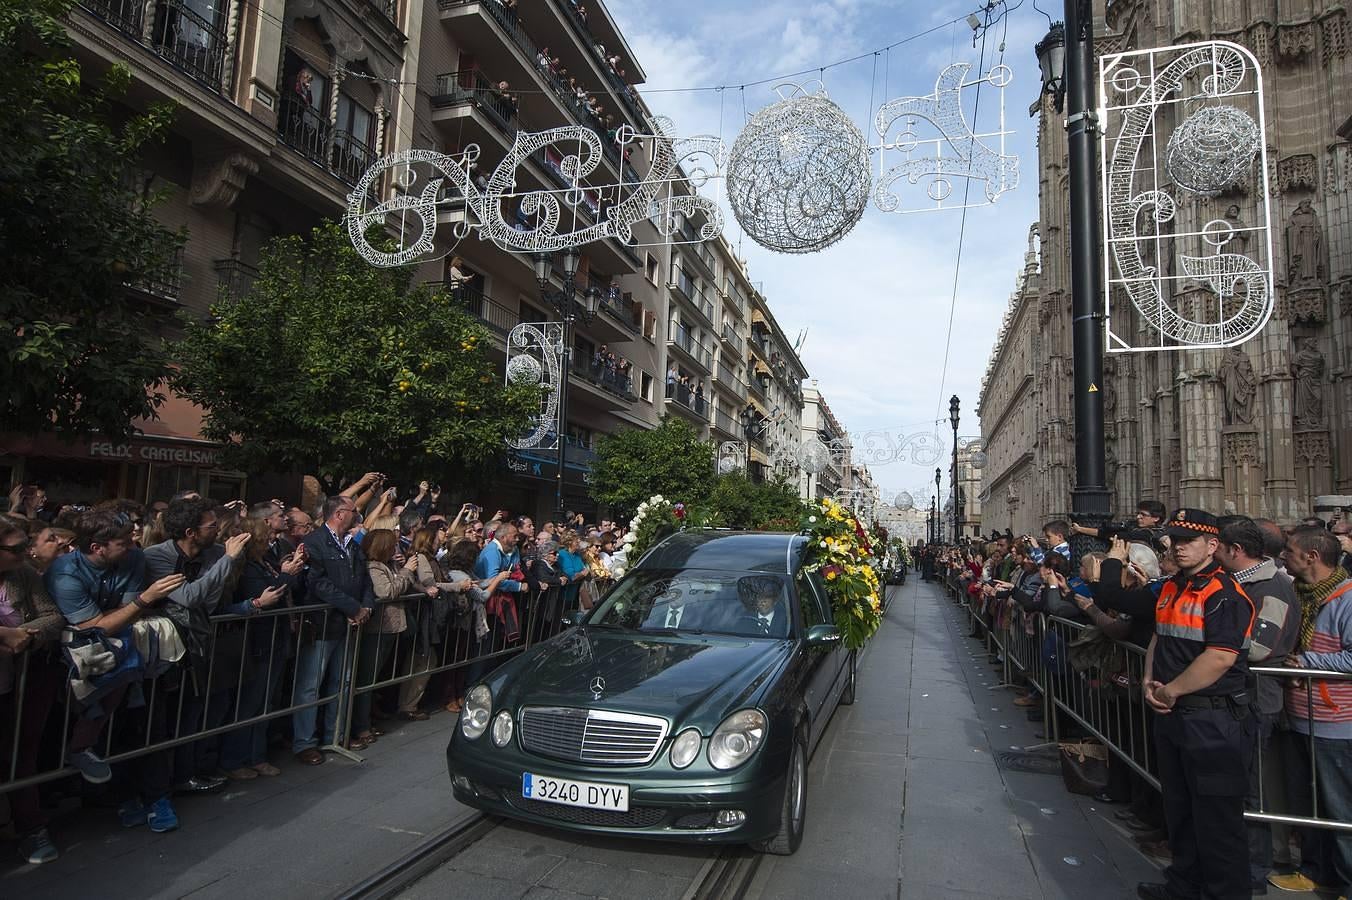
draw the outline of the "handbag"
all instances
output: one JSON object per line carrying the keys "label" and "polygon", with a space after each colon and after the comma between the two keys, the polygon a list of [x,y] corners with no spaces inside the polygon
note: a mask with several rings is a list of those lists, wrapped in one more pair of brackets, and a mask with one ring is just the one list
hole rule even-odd
{"label": "handbag", "polygon": [[1108,784],[1108,752],[1105,746],[1089,739],[1077,742],[1061,742],[1059,746],[1062,779],[1067,790],[1073,793],[1092,796],[1105,792]]}
{"label": "handbag", "polygon": [[598,591],[593,579],[589,579],[582,582],[579,588],[579,606],[582,611],[590,611],[596,603]]}

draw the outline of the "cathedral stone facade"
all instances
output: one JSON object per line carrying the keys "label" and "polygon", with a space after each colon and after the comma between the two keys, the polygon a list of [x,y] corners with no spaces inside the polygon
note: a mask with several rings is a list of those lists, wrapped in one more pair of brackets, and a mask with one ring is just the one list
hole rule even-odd
{"label": "cathedral stone facade", "polygon": [[[1275,312],[1263,331],[1240,347],[1222,350],[1108,354],[1103,368],[1108,478],[1117,514],[1129,514],[1138,498],[1291,521],[1312,512],[1316,495],[1352,493],[1352,92],[1352,25],[1342,2],[1255,0],[1116,0],[1096,6],[1096,52],[1107,53],[1220,39],[1247,46],[1262,66],[1268,131],[1268,190],[1276,287]],[[983,382],[979,411],[988,457],[982,494],[984,526],[1035,533],[1046,518],[1068,516],[1074,476],[1068,170],[1064,116],[1043,96],[1029,110],[1038,120],[1040,214]],[[1216,197],[1180,202],[1180,212],[1198,221],[1254,222],[1261,218],[1257,172]],[[1113,298],[1113,332],[1149,339],[1149,330],[1124,298]],[[1175,289],[1174,302],[1187,305],[1199,286],[1182,279]]]}

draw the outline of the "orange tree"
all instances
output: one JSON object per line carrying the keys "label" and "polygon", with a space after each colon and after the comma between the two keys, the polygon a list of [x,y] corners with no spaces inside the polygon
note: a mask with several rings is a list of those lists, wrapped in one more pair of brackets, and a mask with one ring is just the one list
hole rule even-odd
{"label": "orange tree", "polygon": [[508,437],[520,434],[540,405],[537,386],[506,385],[487,354],[491,335],[480,322],[452,304],[447,294],[412,285],[409,270],[373,268],[352,249],[345,231],[332,222],[315,229],[307,239],[296,235],[274,239],[264,251],[259,276],[245,297],[218,299],[208,321],[187,322],[185,337],[177,344],[174,389],[206,410],[205,436],[227,443],[227,459],[245,471],[294,470],[316,473],[329,487],[373,468],[406,480],[433,476],[451,485],[496,459]]}

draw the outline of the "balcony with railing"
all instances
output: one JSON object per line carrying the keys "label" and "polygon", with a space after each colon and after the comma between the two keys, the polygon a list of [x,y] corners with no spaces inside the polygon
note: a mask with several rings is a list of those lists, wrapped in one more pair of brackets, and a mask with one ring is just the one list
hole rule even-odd
{"label": "balcony with railing", "polygon": [[743,432],[742,427],[738,419],[721,409],[715,409],[712,424],[718,429],[733,439],[741,439]]}
{"label": "balcony with railing", "polygon": [[480,290],[470,287],[455,287],[449,283],[438,285],[450,296],[452,300],[486,325],[497,334],[505,337],[521,320],[518,311],[508,309],[489,298]]}
{"label": "balcony with railing", "polygon": [[[623,163],[621,151],[614,142],[606,139],[607,130],[603,122],[597,118],[551,68],[540,64],[541,49],[527,31],[515,11],[509,11],[497,0],[437,0],[444,21],[469,19],[481,11],[502,32],[522,56],[514,62],[523,75],[527,72],[550,93],[566,113],[574,117],[578,123],[590,129],[603,138],[602,142],[604,154],[619,175]],[[476,41],[480,37],[458,29],[458,43],[472,42],[461,48],[484,59],[497,58],[498,54],[492,52],[494,48]]]}
{"label": "balcony with railing", "polygon": [[217,274],[218,294],[232,300],[237,300],[247,296],[259,275],[259,270],[232,257],[213,261],[213,267]]}
{"label": "balcony with railing", "polygon": [[697,340],[691,330],[682,323],[673,322],[669,329],[668,344],[679,349],[694,363],[699,366],[707,372],[712,372],[712,358],[710,350]]}
{"label": "balcony with railing", "polygon": [[745,399],[747,394],[746,384],[724,363],[718,362],[714,374],[716,383],[729,390],[741,399]]}
{"label": "balcony with railing", "polygon": [[669,408],[673,408],[685,415],[693,418],[700,422],[708,422],[709,416],[709,405],[707,399],[700,388],[691,389],[687,384],[678,383],[666,385],[665,401]]}
{"label": "balcony with railing", "polygon": [[599,39],[572,0],[555,0],[555,5],[561,12],[564,19],[569,22],[584,49],[612,92],[619,100],[641,131],[647,130],[647,117],[639,102],[634,88],[623,80],[598,48],[611,42]]}
{"label": "balcony with railing", "polygon": [[714,309],[705,289],[681,268],[673,268],[674,279],[672,286],[676,295],[687,302],[705,321],[711,329],[714,324]]}
{"label": "balcony with railing", "polygon": [[722,342],[736,354],[739,356],[742,354],[743,346],[742,341],[731,324],[725,322],[720,331],[720,338]]}
{"label": "balcony with railing", "polygon": [[299,96],[288,94],[282,97],[277,124],[278,133],[284,143],[315,165],[326,170],[345,183],[354,185],[375,160],[375,149],[348,132],[335,129],[328,119]]}
{"label": "balcony with railing", "polygon": [[705,242],[699,237],[699,232],[690,222],[687,217],[678,233],[684,241],[688,242],[684,247],[685,253],[694,258],[705,271],[706,277],[712,281],[716,279],[715,258]]}
{"label": "balcony with railing", "polygon": [[633,389],[632,377],[591,358],[574,354],[571,358],[570,368],[573,375],[627,402],[636,402],[638,398]]}
{"label": "balcony with railing", "polygon": [[509,144],[517,130],[518,105],[503,96],[480,69],[467,69],[436,76],[436,89],[430,101],[434,108],[446,108],[461,105],[469,105],[485,114],[508,138]]}
{"label": "balcony with railing", "polygon": [[154,306],[169,307],[178,307],[179,303],[184,263],[184,252],[181,246],[174,250],[166,264],[153,270],[130,276],[123,282],[129,290]]}
{"label": "balcony with railing", "polygon": [[[209,19],[179,0],[157,0],[151,5],[135,0],[79,0],[81,6],[138,45],[145,46],[172,66],[214,92],[222,91],[226,67],[231,59],[225,29],[215,18]],[[147,11],[153,15],[149,30],[145,28]]]}

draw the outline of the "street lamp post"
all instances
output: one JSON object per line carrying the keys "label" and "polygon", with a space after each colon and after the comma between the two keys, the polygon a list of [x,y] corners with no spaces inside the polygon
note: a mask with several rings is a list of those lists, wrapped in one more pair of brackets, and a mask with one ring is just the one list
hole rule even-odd
{"label": "street lamp post", "polygon": [[566,452],[566,432],[573,326],[578,319],[589,325],[598,313],[600,292],[592,286],[583,293],[581,302],[577,299],[575,278],[580,257],[577,247],[569,247],[563,251],[563,285],[561,290],[550,289],[549,281],[552,270],[552,253],[545,252],[534,254],[534,266],[541,299],[555,310],[563,324],[558,410],[558,421],[556,431],[557,447],[556,500],[558,519],[562,521],[565,508],[563,496]]}
{"label": "street lamp post", "polygon": [[942,517],[941,508],[939,504],[939,498],[941,495],[941,476],[942,472],[941,467],[936,467],[935,474],[935,483],[936,487],[935,496],[934,514],[935,522],[935,539],[936,543],[942,543]]}
{"label": "street lamp post", "polygon": [[953,434],[952,472],[953,504],[953,527],[954,545],[958,544],[960,540],[960,528],[959,524],[960,516],[960,499],[958,465],[958,435],[960,400],[956,394],[951,397],[949,411]]}
{"label": "street lamp post", "polygon": [[[1055,23],[1036,48],[1045,92],[1053,95],[1058,113],[1065,106],[1069,151],[1072,317],[1076,479],[1072,492],[1072,517],[1076,522],[1091,525],[1106,523],[1110,514],[1106,474],[1102,380],[1103,374],[1102,290],[1099,261],[1097,165],[1095,139],[1099,126],[1095,109],[1095,91],[1091,68],[1093,63],[1093,15],[1090,0],[1065,0],[1065,24]],[[1076,556],[1095,547],[1082,542]]]}

